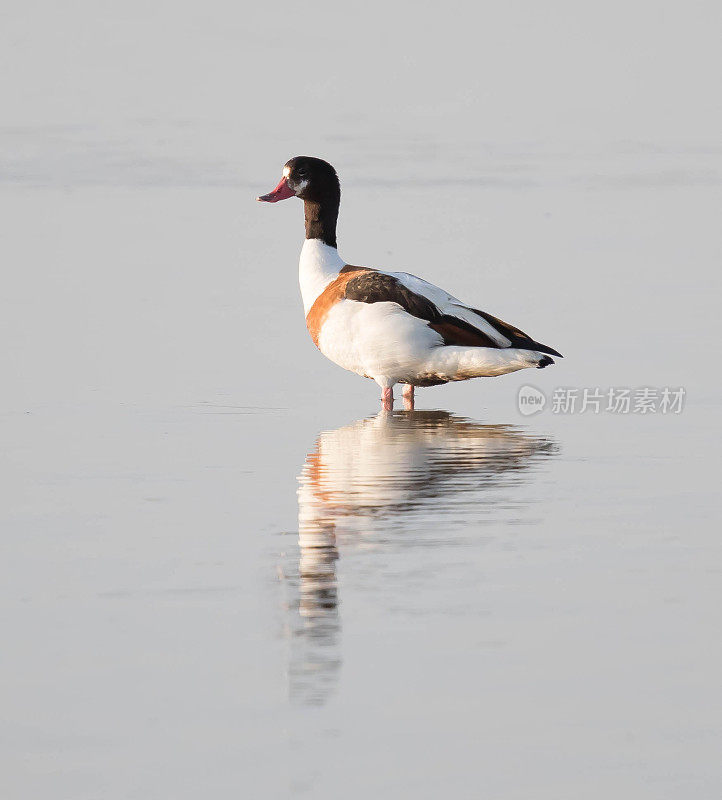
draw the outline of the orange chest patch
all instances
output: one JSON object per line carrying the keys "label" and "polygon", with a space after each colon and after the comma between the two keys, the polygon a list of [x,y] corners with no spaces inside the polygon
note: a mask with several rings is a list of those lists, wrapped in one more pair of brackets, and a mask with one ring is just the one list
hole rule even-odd
{"label": "orange chest patch", "polygon": [[373,271],[367,268],[346,265],[340,272],[337,278],[333,280],[315,300],[306,317],[307,328],[315,345],[319,347],[319,338],[321,329],[330,310],[334,305],[344,298],[345,290],[349,281],[362,274]]}

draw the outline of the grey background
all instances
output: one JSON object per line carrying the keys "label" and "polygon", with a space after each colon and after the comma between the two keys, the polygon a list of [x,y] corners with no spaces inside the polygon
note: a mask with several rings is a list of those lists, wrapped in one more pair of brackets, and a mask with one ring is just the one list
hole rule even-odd
{"label": "grey background", "polygon": [[[33,3],[5,2],[0,13],[0,128],[2,452],[2,795],[7,798],[329,797],[718,798],[720,793],[718,476],[720,203],[722,172],[718,3],[522,3],[446,4]],[[377,388],[323,360],[306,336],[295,274],[303,220],[298,202],[263,208],[253,198],[275,186],[284,160],[301,152],[326,157],[339,168],[343,189],[339,250],[349,261],[412,271],[527,330],[567,356],[554,369],[421,391],[419,407],[448,409],[475,422],[368,436],[363,419],[377,412]],[[515,397],[524,382],[550,393],[555,386],[686,386],[688,403],[682,416],[518,415]],[[299,538],[297,479],[318,438],[327,455],[327,490],[347,511],[332,510],[337,552],[308,583]],[[336,478],[341,452],[351,452],[366,471],[360,497]],[[318,589],[336,592],[338,605],[308,618],[302,611]],[[487,426],[505,426],[504,451],[489,459]]]}

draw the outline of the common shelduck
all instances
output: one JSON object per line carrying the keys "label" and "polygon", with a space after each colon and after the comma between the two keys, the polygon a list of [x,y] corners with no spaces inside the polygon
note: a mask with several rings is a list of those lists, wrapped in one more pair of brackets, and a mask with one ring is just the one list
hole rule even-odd
{"label": "common shelduck", "polygon": [[532,339],[524,332],[490,314],[467,305],[440,288],[414,275],[346,264],[337,250],[336,227],[340,202],[340,184],[334,167],[316,157],[296,156],[284,165],[282,178],[273,191],[256,199],[272,203],[296,196],[304,201],[306,238],[301,253],[299,267],[300,286],[309,334],[320,351],[339,366],[375,381],[382,388],[382,408],[393,409],[393,385],[402,383],[405,408],[413,409],[414,386],[431,386],[478,377],[493,377],[530,367],[543,368],[554,363],[551,355],[562,357],[557,351]]}

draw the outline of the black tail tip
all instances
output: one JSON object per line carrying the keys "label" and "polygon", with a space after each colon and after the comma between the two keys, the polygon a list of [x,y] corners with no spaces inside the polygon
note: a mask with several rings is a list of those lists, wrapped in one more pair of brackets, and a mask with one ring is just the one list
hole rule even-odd
{"label": "black tail tip", "polygon": [[553,359],[549,356],[545,355],[538,363],[536,368],[541,369],[546,367],[555,363]]}

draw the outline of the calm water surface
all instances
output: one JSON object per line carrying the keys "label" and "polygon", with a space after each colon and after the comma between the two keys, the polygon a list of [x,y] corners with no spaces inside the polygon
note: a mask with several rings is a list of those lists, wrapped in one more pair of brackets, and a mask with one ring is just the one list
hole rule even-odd
{"label": "calm water surface", "polygon": [[[301,207],[263,209],[232,188],[5,188],[0,194],[14,274],[2,302],[6,391],[2,416],[4,515],[2,603],[4,777],[8,798],[156,798],[238,794],[256,797],[547,797],[713,798],[718,788],[720,552],[716,511],[719,388],[708,350],[692,341],[715,342],[712,282],[714,239],[694,242],[699,266],[679,267],[686,245],[678,227],[704,218],[717,188],[678,186],[660,194],[626,186],[592,190],[552,183],[534,191],[477,186],[457,205],[458,187],[398,189],[423,217],[442,191],[450,207],[436,206],[435,218],[476,231],[489,254],[471,271],[463,239],[439,249],[413,215],[366,240],[349,218],[344,254],[417,271],[531,330],[566,353],[555,368],[419,391],[418,411],[378,414],[377,387],[324,361],[306,337],[295,277]],[[555,387],[685,386],[688,401],[682,414],[518,414],[515,394],[527,382],[550,395]],[[388,194],[360,183],[347,191],[357,216]],[[695,320],[695,331],[660,332],[658,319],[677,320],[681,305]],[[464,208],[483,209],[484,222],[459,221]],[[381,251],[385,240],[412,243],[402,254]]]}
{"label": "calm water surface", "polygon": [[[416,269],[462,296],[497,298],[489,307],[558,346],[567,356],[552,369],[420,391],[417,412],[378,413],[377,388],[323,360],[305,335],[295,275],[302,209],[259,209],[243,192],[225,188],[11,188],[0,193],[9,226],[5,244],[16,266],[1,312],[10,347],[2,357],[7,382],[3,416],[3,570],[5,796],[70,798],[187,797],[234,792],[256,797],[479,797],[715,797],[718,778],[720,553],[716,509],[719,388],[706,349],[692,347],[692,333],[661,336],[658,318],[675,319],[682,304],[695,316],[697,336],[712,343],[715,314],[707,271],[715,245],[696,243],[700,267],[679,268],[679,218],[704,217],[713,190],[678,186],[662,196],[624,186],[601,191],[553,185],[535,190],[468,189],[466,206],[484,209],[485,264],[471,271],[462,240],[453,259],[441,261],[413,216],[398,221],[399,236],[378,233],[366,243],[349,219],[347,258],[379,247],[385,238],[414,244],[404,255],[377,253],[382,264]],[[550,395],[556,386],[685,386],[688,400],[682,414],[518,414],[515,394],[527,382]],[[378,187],[357,185],[348,204],[373,209]],[[515,292],[504,263],[503,250],[512,250],[515,274],[535,291]],[[413,187],[421,217],[440,189]],[[448,226],[458,225],[457,187],[448,189],[448,212]]]}
{"label": "calm water surface", "polygon": [[[0,258],[4,270],[0,302],[0,572],[0,796],[5,800],[183,800],[193,798],[498,798],[502,800],[717,800],[722,794],[719,493],[719,286],[722,161],[717,108],[718,28],[708,10],[570,6],[557,14],[532,3],[467,8],[469,18],[428,8],[327,6],[309,23],[305,6],[196,8],[128,3],[113,10],[58,4],[9,4],[0,27],[4,121],[0,133]],[[285,159],[302,152],[324,156],[339,168],[344,188],[338,240],[345,260],[419,274],[547,342],[566,355],[553,368],[420,391],[414,413],[378,413],[378,388],[322,359],[306,334],[297,282],[303,211],[296,201],[261,207],[253,199],[276,184]],[[524,418],[515,398],[525,383],[551,396],[556,387],[685,387],[682,414],[541,413]]]}
{"label": "calm water surface", "polygon": [[[522,524],[527,501],[517,489],[532,478],[539,462],[557,452],[552,440],[530,436],[508,425],[483,425],[440,411],[382,412],[377,415],[320,435],[313,451],[309,453],[299,479],[298,547],[293,549],[293,562],[282,574],[290,593],[288,633],[290,641],[289,693],[294,702],[323,704],[336,687],[343,659],[342,622],[337,562],[342,554],[364,551],[385,559],[377,565],[382,572],[386,560],[402,564],[411,558],[406,551],[422,548],[437,562],[456,557],[458,550],[473,552],[488,545],[490,527]],[[401,579],[412,592],[420,579],[411,575]]]}

